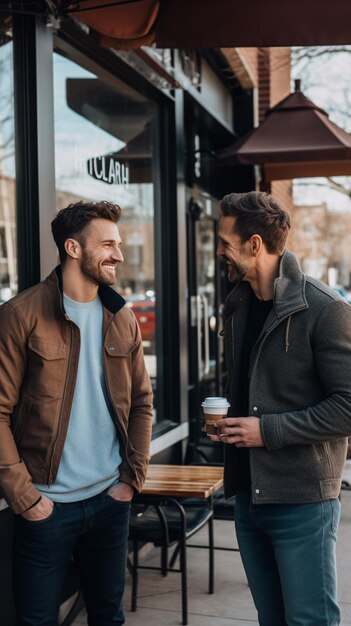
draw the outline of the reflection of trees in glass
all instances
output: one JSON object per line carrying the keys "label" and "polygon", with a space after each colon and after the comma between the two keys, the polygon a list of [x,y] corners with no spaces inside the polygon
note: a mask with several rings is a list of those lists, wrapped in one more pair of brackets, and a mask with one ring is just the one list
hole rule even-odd
{"label": "reflection of trees in glass", "polygon": [[[70,60],[55,53],[54,58],[54,88],[56,187],[61,191],[92,200],[104,199],[117,202],[119,198],[124,197],[124,190],[122,185],[109,184],[88,175],[88,160],[95,157],[113,155],[124,147],[124,142],[106,130],[107,122],[95,101],[92,104],[89,100],[90,93],[84,91],[85,82],[96,81],[97,86],[102,84],[94,74]],[[69,98],[69,85],[75,85],[74,97]],[[98,91],[94,96],[99,96]]]}
{"label": "reflection of trees in glass", "polygon": [[[150,124],[156,111],[152,103],[123,83],[109,83],[67,58],[55,53],[54,59],[55,135],[56,189],[61,192],[95,200],[105,199],[119,203],[123,209],[123,219],[133,219],[133,215],[137,214],[139,219],[153,219],[153,197],[151,181],[151,160],[152,140]],[[118,184],[117,180],[111,185],[88,172],[88,160],[103,157],[111,157],[116,163],[128,168],[129,183]],[[129,179],[130,170],[132,180]]]}
{"label": "reflection of trees in glass", "polygon": [[[106,199],[118,203],[122,209],[122,217],[119,227],[123,244],[123,253],[125,261],[118,270],[118,282],[121,287],[138,294],[145,294],[147,290],[155,289],[154,232],[154,185],[152,179],[152,152],[153,142],[151,128],[157,110],[152,103],[126,85],[106,82],[67,58],[54,53],[54,92],[56,183],[59,208],[79,198],[94,200]],[[95,177],[101,166],[101,161],[88,174],[88,159],[111,156],[113,160],[129,167],[130,177],[124,184],[109,183]]]}
{"label": "reflection of trees in glass", "polygon": [[13,106],[13,61],[12,42],[9,41],[0,46],[0,223],[1,233],[0,300],[7,298],[14,294],[17,290],[16,250],[14,233],[15,227],[15,188],[14,184],[15,170],[15,163],[14,159],[15,153]]}
{"label": "reflection of trees in glass", "polygon": [[[13,82],[12,59],[12,43],[8,42],[0,47],[0,160],[1,174],[3,174],[5,169],[5,162],[13,161],[14,157],[14,139],[13,116]],[[12,162],[11,165],[6,164],[9,169],[6,173],[13,173]]]}
{"label": "reflection of trees in glass", "polygon": [[152,222],[154,218],[154,211],[153,184],[147,183],[142,184],[130,184],[127,189],[128,199],[123,205],[121,199],[121,204],[123,211],[123,221],[134,222],[140,222],[140,220],[146,223]]}

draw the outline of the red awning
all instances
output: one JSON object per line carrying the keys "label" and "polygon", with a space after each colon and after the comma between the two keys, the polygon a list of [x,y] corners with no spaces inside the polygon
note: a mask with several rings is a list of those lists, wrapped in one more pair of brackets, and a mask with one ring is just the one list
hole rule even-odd
{"label": "red awning", "polygon": [[351,43],[351,0],[296,0],[287,2],[283,0],[112,0],[82,0],[78,3],[61,0],[66,12],[90,27],[99,43],[106,46],[120,48],[128,48],[137,47],[155,42],[158,47],[170,48],[196,48],[257,46],[291,46],[334,45]]}
{"label": "red awning", "polygon": [[351,175],[351,136],[331,121],[326,112],[322,110],[300,92],[296,91],[284,99],[274,107],[268,111],[263,122],[246,136],[220,152],[217,156],[219,164],[225,165],[240,164],[261,164],[264,169],[264,173],[266,181],[314,176]]}
{"label": "red awning", "polygon": [[[120,49],[138,48],[143,45],[151,45],[156,39],[156,26],[160,8],[160,0],[115,0],[85,0],[79,4],[78,9],[72,4],[72,9],[68,8],[68,13],[81,22],[89,26],[92,34],[99,45]],[[91,9],[96,6],[96,10]]]}

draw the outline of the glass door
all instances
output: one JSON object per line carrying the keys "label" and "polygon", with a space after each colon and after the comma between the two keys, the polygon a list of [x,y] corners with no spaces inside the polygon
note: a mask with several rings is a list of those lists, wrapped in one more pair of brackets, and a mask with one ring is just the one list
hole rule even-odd
{"label": "glass door", "polygon": [[213,395],[216,389],[217,343],[216,332],[217,328],[216,307],[216,291],[215,270],[216,260],[214,255],[215,245],[215,222],[209,216],[205,216],[195,223],[195,256],[196,278],[196,293],[193,297],[196,307],[195,317],[197,330],[198,374],[198,380],[203,391],[208,395]]}
{"label": "glass door", "polygon": [[54,59],[55,158],[56,162],[56,204],[58,209],[78,200],[111,200],[122,207],[122,219],[118,225],[121,236],[124,262],[118,269],[116,288],[136,316],[142,334],[146,366],[152,382],[154,393],[154,425],[161,421],[163,412],[158,410],[160,398],[159,390],[156,337],[159,320],[156,310],[161,310],[161,301],[156,292],[155,231],[155,186],[158,182],[158,126],[159,112],[157,104],[116,77],[111,76],[102,78],[85,67],[55,51]]}
{"label": "glass door", "polygon": [[202,448],[213,447],[212,443],[203,432],[203,423],[201,403],[205,397],[210,396],[222,395],[221,373],[223,368],[223,340],[218,334],[220,327],[221,293],[221,279],[216,251],[217,242],[216,235],[218,212],[218,205],[217,201],[204,192],[197,194],[196,199],[189,191],[188,208],[188,265],[189,297],[189,410],[189,447],[190,461],[196,459]]}

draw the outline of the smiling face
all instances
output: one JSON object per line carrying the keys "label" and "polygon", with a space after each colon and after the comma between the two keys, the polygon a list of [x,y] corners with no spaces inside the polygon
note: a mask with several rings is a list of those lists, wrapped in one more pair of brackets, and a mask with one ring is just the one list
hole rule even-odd
{"label": "smiling face", "polygon": [[80,252],[78,260],[80,271],[85,280],[96,285],[113,285],[116,281],[116,270],[117,264],[123,262],[123,256],[120,249],[121,241],[118,228],[116,224],[110,220],[97,218],[92,220],[86,228],[82,231],[80,239]]}
{"label": "smiling face", "polygon": [[220,219],[219,227],[217,253],[226,263],[228,272],[228,278],[231,283],[246,278],[251,266],[251,256],[248,251],[247,242],[242,243],[240,237],[235,231],[235,217],[225,216]]}

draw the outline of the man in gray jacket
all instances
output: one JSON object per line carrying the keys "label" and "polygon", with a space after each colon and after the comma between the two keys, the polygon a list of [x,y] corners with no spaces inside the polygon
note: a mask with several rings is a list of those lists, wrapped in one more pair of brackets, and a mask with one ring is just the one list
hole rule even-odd
{"label": "man in gray jacket", "polygon": [[340,623],[340,612],[336,597],[336,571],[335,550],[340,511],[339,493],[348,437],[351,433],[351,307],[326,285],[303,274],[294,255],[284,249],[291,222],[289,216],[271,195],[260,192],[226,195],[221,203],[218,254],[227,264],[229,280],[236,284],[226,300],[224,329],[228,370],[228,398],[231,404],[230,416],[218,422],[218,435],[211,438],[225,442],[225,488],[227,497],[236,493],[235,525],[241,554],[261,626],[333,626]]}

